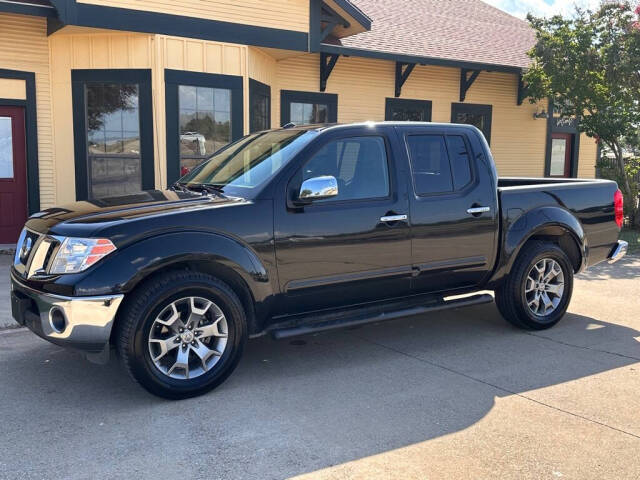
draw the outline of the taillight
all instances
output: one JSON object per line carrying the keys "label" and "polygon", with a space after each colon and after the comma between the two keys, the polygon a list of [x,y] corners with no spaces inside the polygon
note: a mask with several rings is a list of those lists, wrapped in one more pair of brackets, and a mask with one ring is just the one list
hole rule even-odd
{"label": "taillight", "polygon": [[623,224],[624,215],[623,210],[623,196],[622,192],[618,189],[614,195],[614,202],[615,220],[619,228],[622,228]]}

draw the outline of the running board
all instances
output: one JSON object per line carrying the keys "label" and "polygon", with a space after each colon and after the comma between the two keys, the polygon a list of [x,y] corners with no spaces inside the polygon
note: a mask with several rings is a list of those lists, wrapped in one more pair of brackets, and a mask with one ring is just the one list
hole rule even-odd
{"label": "running board", "polygon": [[312,317],[307,316],[294,326],[274,325],[269,332],[275,340],[283,339],[341,328],[358,326],[366,324],[429,313],[444,310],[494,302],[493,296],[486,294],[477,294],[447,301],[443,300],[426,304],[409,306],[405,303],[403,307],[390,310],[386,309],[382,306],[378,306],[373,309],[369,307],[361,309],[342,312],[338,311],[332,314],[323,314]]}

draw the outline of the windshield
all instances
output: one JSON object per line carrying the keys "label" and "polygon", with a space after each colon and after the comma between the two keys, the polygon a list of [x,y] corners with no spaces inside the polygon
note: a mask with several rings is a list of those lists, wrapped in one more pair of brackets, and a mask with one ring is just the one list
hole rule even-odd
{"label": "windshield", "polygon": [[242,195],[243,191],[257,187],[273,176],[297,154],[318,132],[303,130],[279,130],[256,133],[245,137],[217,152],[206,161],[191,172],[180,179],[179,183],[187,186],[192,185],[210,185],[218,187],[223,191]]}

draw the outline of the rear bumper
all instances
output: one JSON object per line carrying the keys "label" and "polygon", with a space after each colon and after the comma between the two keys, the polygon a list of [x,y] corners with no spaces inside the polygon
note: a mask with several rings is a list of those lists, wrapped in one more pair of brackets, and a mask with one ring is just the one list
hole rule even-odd
{"label": "rear bumper", "polygon": [[21,284],[12,274],[11,279],[11,291],[12,315],[18,323],[25,326],[42,338],[60,346],[77,350],[86,354],[101,355],[109,352],[109,340],[116,313],[125,295],[115,295],[92,297],[67,297],[43,293]]}
{"label": "rear bumper", "polygon": [[613,248],[608,257],[608,262],[613,263],[619,260],[625,256],[628,250],[628,242],[622,240],[618,240],[617,244]]}

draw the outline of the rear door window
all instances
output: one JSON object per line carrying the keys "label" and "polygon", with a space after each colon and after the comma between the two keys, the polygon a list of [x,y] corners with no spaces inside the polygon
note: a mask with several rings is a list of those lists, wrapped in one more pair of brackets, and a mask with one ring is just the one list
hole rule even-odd
{"label": "rear door window", "polygon": [[444,135],[411,135],[407,137],[407,142],[411,164],[414,187],[416,194],[421,195],[426,195],[453,191],[453,183],[446,143]]}

